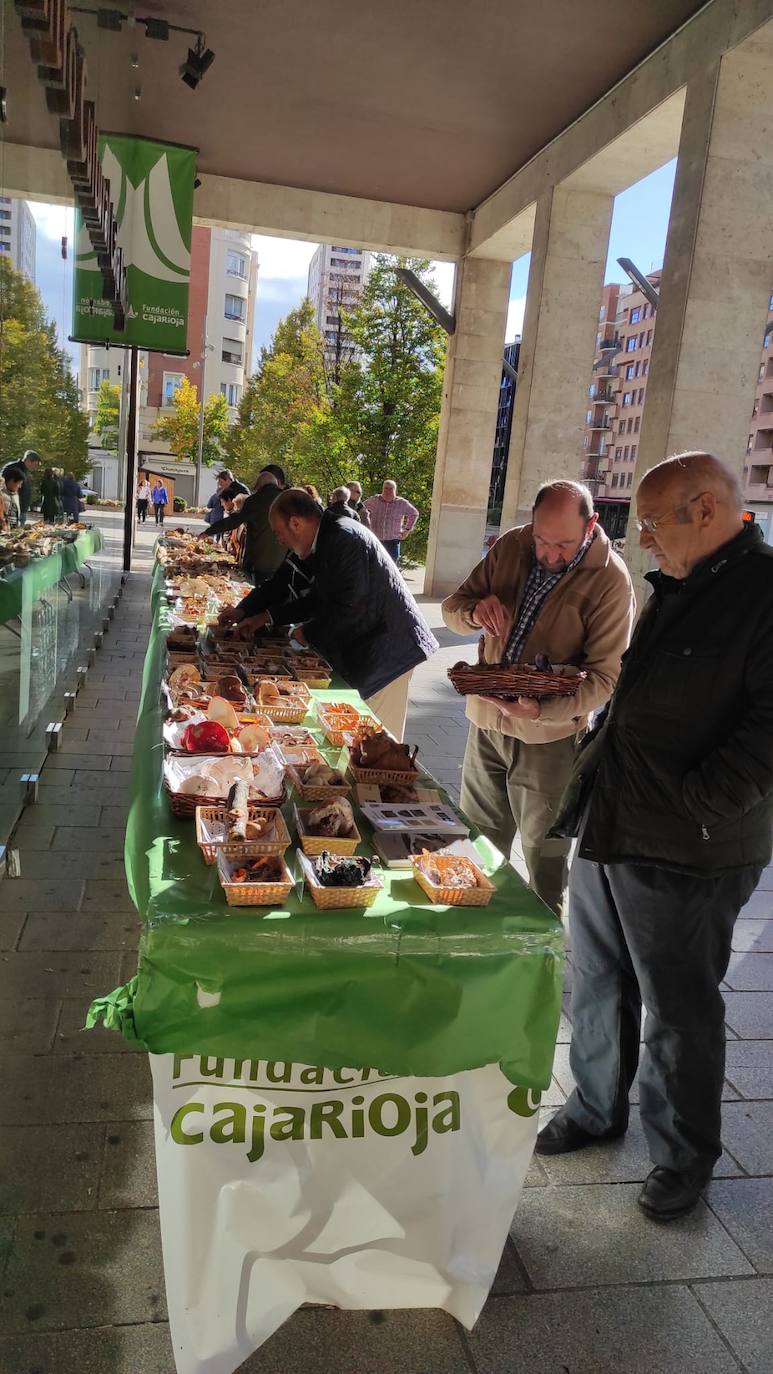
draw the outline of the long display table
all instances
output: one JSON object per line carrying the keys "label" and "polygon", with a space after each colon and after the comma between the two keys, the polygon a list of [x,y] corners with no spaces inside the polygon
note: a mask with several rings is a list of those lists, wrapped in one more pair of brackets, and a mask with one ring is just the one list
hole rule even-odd
{"label": "long display table", "polygon": [[0,578],[0,624],[21,616],[24,604],[30,605],[39,600],[65,577],[75,572],[103,547],[102,533],[94,528],[81,532],[75,540],[63,544],[48,556],[37,558],[33,557],[25,567],[16,569]]}

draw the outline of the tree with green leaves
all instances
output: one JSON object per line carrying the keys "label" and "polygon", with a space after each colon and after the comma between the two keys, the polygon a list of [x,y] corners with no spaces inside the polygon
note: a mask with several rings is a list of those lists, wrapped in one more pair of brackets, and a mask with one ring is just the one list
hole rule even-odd
{"label": "tree with green leaves", "polygon": [[117,452],[118,448],[119,425],[121,394],[121,387],[104,379],[99,388],[96,414],[93,426],[94,432],[98,435],[101,444],[104,449],[111,452]]}
{"label": "tree with green leaves", "polygon": [[[171,407],[164,411],[153,426],[153,437],[164,441],[176,458],[196,463],[198,453],[200,417],[198,389],[185,375],[173,396]],[[203,446],[202,455],[204,464],[210,466],[221,464],[229,433],[228,409],[225,397],[221,394],[210,396],[204,407]]]}
{"label": "tree with green leaves", "polygon": [[326,393],[322,340],[315,322],[312,304],[307,298],[298,308],[290,312],[278,325],[269,348],[262,348],[257,369],[245,384],[236,421],[229,434],[225,455],[229,466],[252,483],[260,469],[268,463],[279,463],[292,477],[306,481],[296,456],[299,437],[310,426],[314,432],[328,408]]}
{"label": "tree with green leaves", "polygon": [[81,478],[88,470],[88,417],[80,408],[78,390],[68,355],[57,346],[55,326],[47,320],[42,300],[36,288],[4,258],[0,256],[0,452],[4,461],[21,457],[27,447],[40,452],[44,465],[59,466]]}

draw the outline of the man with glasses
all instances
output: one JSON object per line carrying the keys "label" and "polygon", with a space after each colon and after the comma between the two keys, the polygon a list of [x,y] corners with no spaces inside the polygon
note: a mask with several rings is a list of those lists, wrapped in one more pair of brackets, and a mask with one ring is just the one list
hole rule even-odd
{"label": "man with glasses", "polygon": [[634,603],[628,572],[598,524],[589,490],[576,482],[558,481],[543,486],[537,494],[530,523],[505,533],[441,609],[446,625],[460,635],[482,630],[485,662],[532,663],[542,654],[554,664],[576,664],[587,673],[576,695],[539,700],[525,696],[512,703],[480,697],[466,698],[470,726],[462,773],[461,804],[466,815],[509,858],[515,834],[519,830],[531,886],[548,906],[559,913],[566,883],[568,839],[546,839],[571,770],[578,735],[587,728],[590,715],[609,700],[632,625]]}
{"label": "man with glasses", "polygon": [[618,1137],[628,1128],[629,1091],[638,1067],[642,1003],[647,1010],[640,1073],[640,1113],[653,1167],[637,1201],[648,1217],[667,1222],[693,1208],[721,1153],[721,1104],[725,1058],[724,1003],[719,989],[729,964],[734,923],[770,859],[773,833],[773,554],[756,526],[744,524],[739,480],[714,457],[697,451],[672,458],[650,470],[637,492],[639,540],[659,567],[647,577],[653,593],[644,608],[605,719],[579,755],[554,834],[580,836],[569,880],[568,905],[573,967],[571,1064],[576,1089],[538,1136],[537,1151],[543,1155],[569,1152]]}

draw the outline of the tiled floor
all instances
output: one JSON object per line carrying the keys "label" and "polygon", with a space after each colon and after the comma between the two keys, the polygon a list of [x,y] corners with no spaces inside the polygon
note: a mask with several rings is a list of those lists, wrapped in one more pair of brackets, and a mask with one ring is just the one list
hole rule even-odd
{"label": "tiled floor", "polygon": [[[45,766],[39,804],[26,814],[19,831],[23,877],[0,882],[0,1046],[3,1055],[0,1118],[0,1368],[4,1374],[174,1374],[165,1314],[152,1143],[148,1065],[113,1033],[80,1031],[90,997],[121,982],[132,972],[137,923],[122,878],[121,858],[130,754],[148,619],[148,575],[135,574],[65,732],[62,751]],[[726,995],[729,1027],[724,1157],[704,1201],[690,1218],[663,1229],[646,1222],[634,1202],[649,1161],[636,1112],[626,1140],[568,1158],[534,1161],[494,1291],[473,1334],[438,1312],[347,1313],[303,1309],[243,1366],[243,1374],[661,1374],[769,1374],[773,1367],[773,1082],[773,868],[738,923]],[[442,629],[437,605],[426,603],[426,613],[442,642],[441,652],[414,677],[408,735],[441,781],[456,792],[466,731],[462,704],[446,684],[446,667],[468,651]],[[570,1026],[563,1018],[547,1115],[572,1086],[567,1053]]]}

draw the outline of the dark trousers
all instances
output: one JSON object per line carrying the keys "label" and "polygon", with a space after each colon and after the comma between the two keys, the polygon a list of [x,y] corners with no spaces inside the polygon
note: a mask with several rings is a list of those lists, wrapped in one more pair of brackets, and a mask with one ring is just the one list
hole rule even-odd
{"label": "dark trousers", "polygon": [[681,1173],[694,1172],[708,1176],[721,1153],[721,1101],[725,1061],[725,1007],[719,988],[728,966],[734,921],[756,886],[762,869],[746,867],[713,877],[698,878],[644,865],[622,864],[600,865],[577,857],[570,870],[568,905],[573,971],[571,1010],[573,1029],[570,1061],[576,1087],[563,1110],[572,1120],[595,1135],[628,1124],[628,1094],[637,1069],[642,1002],[646,1010],[640,1080],[640,1115],[653,1163]]}
{"label": "dark trousers", "polygon": [[156,524],[163,524],[164,522],[165,505],[161,503],[154,503],[155,521]]}
{"label": "dark trousers", "polygon": [[401,541],[397,539],[384,539],[382,542],[383,546],[396,563],[399,559],[401,546]]}
{"label": "dark trousers", "polygon": [[138,521],[145,522],[147,514],[147,510],[148,502],[147,497],[143,499],[137,499],[137,509]]}

